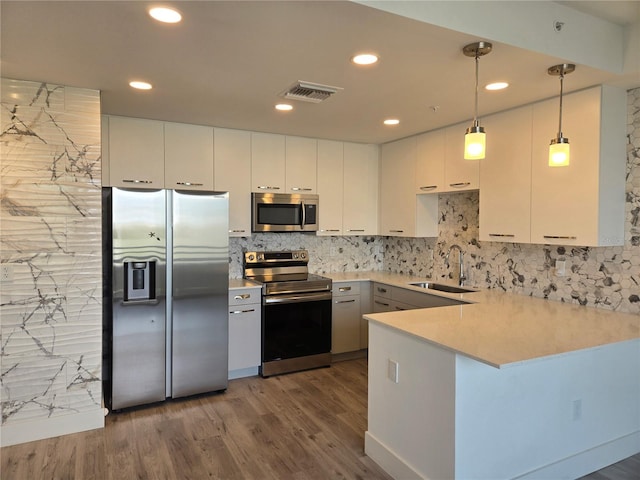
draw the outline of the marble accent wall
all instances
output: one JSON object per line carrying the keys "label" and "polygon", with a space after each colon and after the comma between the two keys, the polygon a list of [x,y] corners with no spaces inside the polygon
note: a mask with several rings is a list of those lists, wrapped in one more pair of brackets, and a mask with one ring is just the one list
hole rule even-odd
{"label": "marble accent wall", "polygon": [[[453,263],[451,268],[445,267],[445,255],[452,244],[459,244],[466,253],[466,264],[470,284],[559,301],[603,308],[623,312],[640,313],[640,88],[628,92],[628,124],[625,245],[618,247],[563,247],[559,246],[482,242],[478,241],[478,215],[479,201],[477,192],[442,194],[439,199],[440,230],[438,239],[384,238],[384,271],[409,273],[432,279],[457,278],[457,266]],[[554,266],[557,259],[566,261],[566,276],[555,276]],[[456,252],[451,255],[453,262],[458,258]]]}
{"label": "marble accent wall", "polygon": [[[101,416],[102,285],[101,264],[101,188],[100,103],[99,92],[50,84],[2,79],[0,148],[1,262],[3,278],[0,299],[0,373],[1,424],[5,433],[12,426],[34,425],[42,430],[46,420],[64,417],[58,424],[72,427],[75,415],[94,411]],[[16,443],[4,436],[2,443]]]}
{"label": "marble accent wall", "polygon": [[360,236],[336,237],[323,237],[310,233],[257,233],[251,237],[231,238],[229,247],[230,257],[230,266],[229,270],[230,278],[242,278],[243,251],[255,251],[307,249],[310,257],[309,270],[313,273],[319,274],[333,272],[356,271],[378,271],[382,269],[383,263],[382,253],[383,247],[382,237]]}

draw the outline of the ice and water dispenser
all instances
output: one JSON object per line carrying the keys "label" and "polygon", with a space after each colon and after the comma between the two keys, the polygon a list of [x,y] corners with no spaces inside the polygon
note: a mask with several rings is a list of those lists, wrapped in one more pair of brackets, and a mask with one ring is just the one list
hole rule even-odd
{"label": "ice and water dispenser", "polygon": [[155,271],[156,261],[133,261],[131,262],[124,262],[125,289],[125,296],[124,301],[153,300],[156,298],[155,287]]}

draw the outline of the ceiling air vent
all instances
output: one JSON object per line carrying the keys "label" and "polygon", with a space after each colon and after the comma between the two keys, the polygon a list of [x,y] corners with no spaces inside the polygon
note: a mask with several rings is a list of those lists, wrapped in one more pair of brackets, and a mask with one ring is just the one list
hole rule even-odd
{"label": "ceiling air vent", "polygon": [[281,96],[287,99],[305,101],[315,103],[319,103],[325,100],[342,88],[318,84],[302,81],[298,81],[282,93]]}

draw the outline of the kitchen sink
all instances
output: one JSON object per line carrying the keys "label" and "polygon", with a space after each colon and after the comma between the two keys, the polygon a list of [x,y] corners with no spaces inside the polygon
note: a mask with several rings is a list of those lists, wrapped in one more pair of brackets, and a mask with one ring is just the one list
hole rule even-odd
{"label": "kitchen sink", "polygon": [[410,283],[410,285],[422,288],[435,290],[450,293],[468,293],[475,292],[476,290],[455,286],[430,282],[416,282],[414,283]]}

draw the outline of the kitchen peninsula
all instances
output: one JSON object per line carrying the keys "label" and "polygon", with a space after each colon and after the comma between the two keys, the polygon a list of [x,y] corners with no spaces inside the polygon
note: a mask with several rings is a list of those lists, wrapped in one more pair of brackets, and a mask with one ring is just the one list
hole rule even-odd
{"label": "kitchen peninsula", "polygon": [[365,435],[365,452],[395,478],[462,479],[486,478],[497,479],[515,478],[538,479],[579,477],[640,451],[640,317],[498,292],[482,291],[465,294],[437,294],[475,303],[454,306],[366,315],[369,325],[369,404],[368,430]]}

